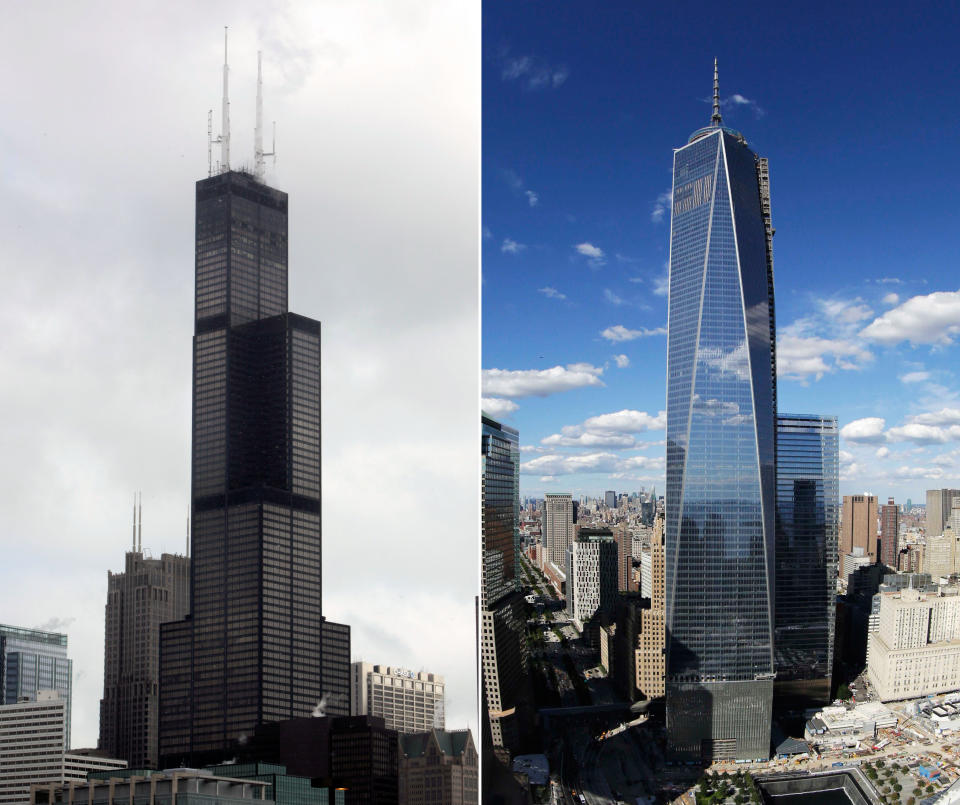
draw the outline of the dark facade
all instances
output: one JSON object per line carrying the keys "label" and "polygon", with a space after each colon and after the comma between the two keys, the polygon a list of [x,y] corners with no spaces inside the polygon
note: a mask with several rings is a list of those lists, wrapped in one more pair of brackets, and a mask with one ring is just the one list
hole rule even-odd
{"label": "dark facade", "polygon": [[334,788],[346,788],[345,805],[399,805],[399,784],[398,733],[385,727],[383,719],[371,716],[354,716],[347,718],[334,719],[330,735],[330,763],[331,781]]}
{"label": "dark facade", "polygon": [[287,196],[244,173],[229,171],[196,183],[196,292],[193,379],[192,534],[191,615],[161,628],[160,756],[172,762],[211,759],[259,723],[307,715],[324,699],[323,621],[321,611],[320,384],[320,323],[287,311]]}
{"label": "dark facade", "polygon": [[667,369],[666,543],[667,731],[671,751],[682,758],[769,758],[774,663],[772,614],[775,480],[775,377],[772,250],[766,162],[750,151],[740,134],[722,125],[716,88],[712,125],[698,131],[674,155]]}
{"label": "dark facade", "polygon": [[899,509],[893,498],[888,498],[888,503],[880,506],[880,561],[886,566],[892,569],[897,570],[899,550]]}
{"label": "dark facade", "polygon": [[484,717],[488,722],[492,748],[505,756],[516,749],[519,739],[517,706],[526,664],[524,603],[519,582],[519,436],[517,431],[483,414],[481,447],[482,553],[482,572],[480,606],[480,639]]}
{"label": "dark facade", "polygon": [[126,552],[124,573],[108,573],[108,587],[105,620],[104,692],[100,704],[100,731],[98,747],[110,757],[126,760],[130,768],[156,768],[158,764],[158,719],[160,627],[162,623],[184,618],[189,609],[190,559],[181,555],[164,554],[158,559],[147,559],[140,550]]}
{"label": "dark facade", "polygon": [[776,575],[775,582],[775,651],[777,675],[774,694],[777,707],[806,708],[830,704],[833,662],[839,505],[839,457],[837,420],[833,417],[780,414],[777,419]]}

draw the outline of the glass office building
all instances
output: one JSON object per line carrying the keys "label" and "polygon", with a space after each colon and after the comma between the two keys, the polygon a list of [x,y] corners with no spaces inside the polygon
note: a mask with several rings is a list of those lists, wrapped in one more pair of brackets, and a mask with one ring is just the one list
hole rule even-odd
{"label": "glass office building", "polygon": [[0,705],[15,704],[23,700],[36,701],[38,690],[55,690],[66,703],[66,748],[70,748],[72,688],[72,662],[67,656],[67,635],[63,634],[0,624]]}
{"label": "glass office building", "polygon": [[838,427],[836,417],[780,414],[777,418],[777,491],[776,514],[775,633],[776,684],[775,697],[778,708],[804,709],[829,704],[833,661],[839,503],[838,458]]}
{"label": "glass office building", "polygon": [[480,612],[480,639],[484,718],[489,728],[482,732],[492,743],[491,748],[505,758],[517,747],[519,740],[516,707],[526,665],[525,633],[526,620],[518,573],[520,558],[519,525],[519,432],[483,414],[481,418],[481,470],[482,554]]}
{"label": "glass office building", "polygon": [[261,722],[309,715],[325,697],[329,715],[349,715],[349,663],[336,676],[337,697],[326,696],[330,659],[324,657],[321,603],[320,390],[320,322],[287,312],[287,195],[242,172],[226,171],[196,184],[196,289],[193,379],[192,538],[191,615],[161,627],[160,756],[176,763],[226,748]]}
{"label": "glass office building", "polygon": [[667,659],[666,690],[668,740],[673,754],[690,759],[709,758],[766,759],[769,752],[774,667],[772,621],[775,455],[775,380],[772,255],[766,163],[750,151],[742,135],[722,125],[717,86],[711,125],[698,131],[674,155],[669,294],[667,381],[666,600]]}

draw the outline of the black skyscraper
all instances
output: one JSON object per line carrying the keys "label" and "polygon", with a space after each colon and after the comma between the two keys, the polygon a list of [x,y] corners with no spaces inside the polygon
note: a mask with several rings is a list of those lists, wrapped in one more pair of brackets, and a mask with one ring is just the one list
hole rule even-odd
{"label": "black skyscraper", "polygon": [[325,695],[328,714],[349,714],[348,667],[333,669],[323,647],[350,641],[348,628],[330,623],[325,636],[321,612],[320,323],[287,311],[287,195],[242,172],[228,171],[196,183],[196,293],[193,368],[192,551],[191,615],[163,626],[161,642],[160,755],[170,763],[213,756],[264,722],[309,715]]}

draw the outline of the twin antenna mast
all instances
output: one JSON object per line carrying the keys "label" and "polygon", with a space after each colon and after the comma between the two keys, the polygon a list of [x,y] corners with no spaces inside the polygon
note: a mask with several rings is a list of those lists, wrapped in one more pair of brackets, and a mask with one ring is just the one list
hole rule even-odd
{"label": "twin antenna mast", "polygon": [[[227,43],[227,30],[225,26],[224,42],[223,88],[222,105],[221,133],[217,138],[213,138],[213,110],[208,110],[208,176],[214,175],[214,168],[212,156],[212,148],[214,144],[221,145],[221,158],[216,167],[217,174],[230,171],[230,114],[229,91],[229,73]],[[273,157],[275,166],[276,146],[276,123],[273,121],[273,139],[271,151],[265,152],[263,148],[262,93],[262,53],[258,51],[258,64],[256,102],[256,115],[254,135],[254,165],[253,174],[258,181],[263,181],[265,170],[265,157],[269,156]]]}

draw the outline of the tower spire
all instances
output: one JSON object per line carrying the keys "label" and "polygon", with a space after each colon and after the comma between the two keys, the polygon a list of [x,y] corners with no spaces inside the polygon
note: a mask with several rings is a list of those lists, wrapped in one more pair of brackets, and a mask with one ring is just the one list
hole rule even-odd
{"label": "tower spire", "polygon": [[713,113],[711,119],[711,124],[717,126],[722,125],[722,119],[720,111],[718,68],[717,60],[715,57],[714,64],[713,106]]}
{"label": "tower spire", "polygon": [[222,171],[230,171],[230,121],[229,112],[228,79],[229,70],[228,65],[227,36],[229,30],[225,25],[224,34],[224,56],[223,79],[222,118],[221,151]]}
{"label": "tower spire", "polygon": [[262,53],[258,50],[258,63],[255,130],[255,147],[254,174],[258,181],[263,181],[265,169],[265,156],[273,156],[275,165],[275,122],[273,133],[273,143],[271,152],[265,152],[263,146],[262,84]]}

